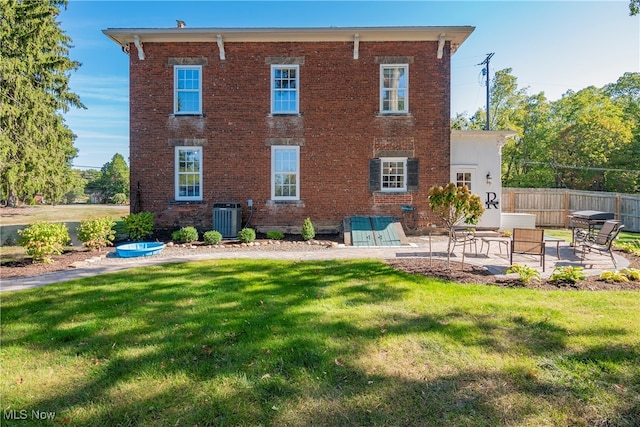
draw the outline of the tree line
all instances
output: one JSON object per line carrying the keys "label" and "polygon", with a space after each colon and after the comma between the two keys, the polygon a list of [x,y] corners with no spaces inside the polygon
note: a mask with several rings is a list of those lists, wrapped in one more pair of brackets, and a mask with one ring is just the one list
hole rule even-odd
{"label": "tree line", "polygon": [[[502,182],[504,186],[514,187],[561,188],[584,190],[632,193],[640,192],[640,73],[627,72],[615,82],[599,88],[591,86],[579,91],[568,91],[557,101],[548,101],[543,92],[530,95],[527,88],[519,88],[511,67],[496,72],[490,86],[490,129],[516,130],[517,136],[509,140],[503,149]],[[486,109],[479,109],[474,115],[458,114],[452,121],[452,129],[484,129],[486,120]]]}
{"label": "tree line", "polygon": [[69,190],[64,196],[63,201],[66,203],[71,203],[87,199],[93,203],[105,203],[124,204],[129,202],[129,189],[130,173],[129,168],[122,154],[116,153],[112,158],[110,162],[105,163],[100,171],[89,169],[84,170],[76,169],[72,169],[71,185]]}

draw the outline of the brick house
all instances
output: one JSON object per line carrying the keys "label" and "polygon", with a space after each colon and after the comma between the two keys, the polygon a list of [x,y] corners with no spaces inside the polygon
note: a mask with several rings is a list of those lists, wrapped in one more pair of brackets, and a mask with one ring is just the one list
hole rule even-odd
{"label": "brick house", "polygon": [[339,231],[345,216],[401,216],[401,205],[413,205],[430,222],[427,193],[431,186],[450,182],[451,146],[450,115],[450,57],[475,28],[465,27],[302,28],[292,29],[213,29],[209,28],[109,29],[102,31],[130,54],[130,165],[132,209],[156,212],[156,227],[170,231],[190,224],[204,231],[213,228],[212,209],[219,202],[235,202],[241,209],[243,222],[260,231],[276,230],[299,231],[305,217],[311,218],[317,231]]}

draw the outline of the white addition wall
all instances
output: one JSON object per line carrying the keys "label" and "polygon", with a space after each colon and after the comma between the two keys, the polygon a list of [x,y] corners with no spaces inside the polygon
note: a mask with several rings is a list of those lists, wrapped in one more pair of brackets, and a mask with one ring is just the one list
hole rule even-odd
{"label": "white addition wall", "polygon": [[451,182],[458,182],[458,173],[463,177],[470,177],[470,189],[473,194],[479,195],[484,205],[485,211],[476,227],[483,228],[499,229],[501,225],[501,150],[506,142],[506,138],[514,136],[517,132],[509,131],[483,131],[479,130],[467,131],[451,130],[451,163],[450,178]]}

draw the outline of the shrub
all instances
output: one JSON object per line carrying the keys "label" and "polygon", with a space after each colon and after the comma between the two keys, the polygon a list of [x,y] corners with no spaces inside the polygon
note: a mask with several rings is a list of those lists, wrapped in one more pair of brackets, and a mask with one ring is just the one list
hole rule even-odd
{"label": "shrub", "polygon": [[267,238],[273,240],[280,240],[284,239],[285,236],[284,233],[283,233],[279,231],[268,231],[266,235]]}
{"label": "shrub", "polygon": [[312,223],[310,219],[311,218],[306,218],[303,223],[302,228],[301,234],[303,239],[305,240],[309,240],[314,238],[315,236],[315,231]]}
{"label": "shrub", "polygon": [[256,235],[255,230],[254,230],[250,228],[243,228],[238,232],[237,237],[240,241],[244,243],[248,243],[252,242],[256,239]]}
{"label": "shrub", "polygon": [[187,226],[189,227],[184,227],[179,230],[174,231],[172,234],[172,240],[179,243],[190,243],[198,240],[199,236],[198,232],[196,228],[191,226]]}
{"label": "shrub", "polygon": [[507,274],[516,273],[519,277],[522,282],[526,284],[534,280],[540,280],[540,275],[539,271],[534,268],[528,266],[517,264],[513,264],[506,272]]}
{"label": "shrub", "polygon": [[211,230],[204,233],[203,238],[205,243],[210,245],[213,244],[217,244],[221,242],[222,238],[222,234],[219,232],[215,230]]}
{"label": "shrub", "polygon": [[614,243],[614,247],[626,253],[634,254],[635,255],[640,256],[640,241],[636,240],[634,241],[625,242],[615,241]]}
{"label": "shrub", "polygon": [[629,280],[623,272],[619,271],[615,270],[617,271],[603,271],[599,277],[600,279],[610,283],[619,282],[628,282]]}
{"label": "shrub", "polygon": [[123,204],[127,204],[128,200],[128,197],[123,193],[117,193],[111,198],[111,202],[114,204],[123,205]]}
{"label": "shrub", "polygon": [[574,283],[580,280],[584,280],[586,278],[586,274],[583,271],[583,267],[564,266],[560,267],[556,267],[550,278],[550,281],[565,282]]}
{"label": "shrub", "polygon": [[640,281],[640,269],[636,268],[626,268],[628,269],[623,269],[622,272],[629,280]]}
{"label": "shrub", "polygon": [[79,226],[77,227],[78,237],[83,243],[87,247],[91,249],[100,249],[109,245],[112,245],[112,243],[115,238],[115,232],[113,229],[116,223],[112,218],[106,217],[99,218],[81,221]]}
{"label": "shrub", "polygon": [[140,240],[152,234],[154,230],[154,213],[150,212],[141,212],[136,214],[131,214],[123,218],[124,227],[130,239],[135,240]]}
{"label": "shrub", "polygon": [[62,223],[50,223],[43,222],[37,223],[18,231],[19,236],[18,243],[25,248],[28,255],[32,256],[34,262],[40,262],[49,263],[54,261],[49,257],[54,254],[58,255],[62,253],[65,245],[69,244],[71,240],[66,225]]}

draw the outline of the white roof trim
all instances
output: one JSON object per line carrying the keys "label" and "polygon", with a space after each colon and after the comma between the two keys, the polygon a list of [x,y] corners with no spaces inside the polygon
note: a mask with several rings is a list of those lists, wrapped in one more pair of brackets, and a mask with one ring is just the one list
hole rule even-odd
{"label": "white roof trim", "polygon": [[225,42],[352,42],[356,33],[360,42],[389,41],[432,41],[441,42],[441,34],[445,36],[445,41],[450,41],[452,54],[463,43],[474,30],[474,26],[424,26],[422,27],[363,27],[339,28],[335,27],[325,28],[154,28],[110,28],[103,30],[104,34],[121,46],[134,42],[134,36],[138,36],[139,40],[146,43],[161,42],[209,42],[219,35],[223,37]]}

